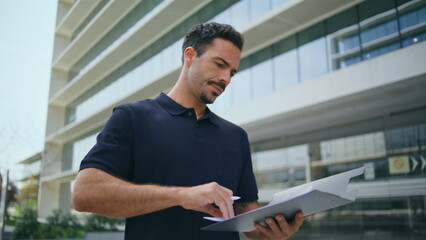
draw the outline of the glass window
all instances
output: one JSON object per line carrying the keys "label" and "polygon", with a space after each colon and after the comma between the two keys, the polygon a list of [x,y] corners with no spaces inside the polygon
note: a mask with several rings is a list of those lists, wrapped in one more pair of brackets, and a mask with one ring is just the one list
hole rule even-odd
{"label": "glass window", "polygon": [[309,159],[308,152],[308,147],[307,143],[302,145],[294,146],[286,148],[285,151],[286,161],[288,166],[296,167],[305,166]]}
{"label": "glass window", "polygon": [[63,171],[70,170],[72,166],[73,152],[73,144],[71,143],[66,143],[68,144],[64,144],[62,152],[62,159],[61,170]]}
{"label": "glass window", "polygon": [[398,42],[384,46],[375,48],[368,50],[364,50],[363,57],[365,59],[370,59],[381,55],[389,52],[394,51],[400,48],[400,43]]}
{"label": "glass window", "polygon": [[287,183],[290,179],[290,175],[288,169],[284,169],[286,170],[276,170],[264,172],[257,172],[256,177],[257,185],[262,187],[268,184]]}
{"label": "glass window", "polygon": [[325,38],[321,38],[304,45],[299,48],[300,70],[300,77],[301,81],[305,81],[322,75],[327,73],[327,66],[325,46]]}
{"label": "glass window", "polygon": [[[380,0],[368,0],[358,5],[360,20],[362,22],[366,20],[368,21],[366,22],[370,22],[374,19],[371,18],[390,10],[391,10],[395,8],[395,4],[393,0],[384,0],[386,1]],[[384,16],[380,16],[379,18],[383,17]]]}
{"label": "glass window", "polygon": [[251,91],[250,82],[251,84],[250,77],[250,69],[246,69],[242,71],[237,73],[233,78],[231,84],[233,85],[232,90],[232,103],[235,104],[239,104],[247,101],[250,100],[251,96]]}
{"label": "glass window", "polygon": [[340,69],[340,68],[348,66],[357,62],[361,61],[360,54],[360,50],[359,31],[357,21],[357,17],[356,8],[351,8],[327,20],[326,21],[326,28],[328,32],[327,39],[329,53],[329,57],[331,64],[332,70]]}
{"label": "glass window", "polygon": [[262,15],[271,10],[270,2],[269,1],[249,0],[250,14],[250,18],[252,21]]}
{"label": "glass window", "polygon": [[65,114],[65,125],[67,125],[72,122],[74,122],[76,118],[76,108],[75,104],[70,104],[70,105],[66,107]]}
{"label": "glass window", "polygon": [[253,153],[254,170],[255,170],[257,181],[260,186],[268,184],[278,184],[293,185],[296,183],[304,183],[306,179],[306,174],[305,167],[308,161],[308,150],[307,145],[301,145],[289,147],[269,150]]}
{"label": "glass window", "polygon": [[299,76],[298,71],[297,57],[297,53],[296,49],[291,51],[287,52],[278,56],[273,59],[274,69],[274,81],[276,90],[277,90],[289,87],[298,83]]}
{"label": "glass window", "polygon": [[248,0],[242,0],[233,5],[230,10],[231,12],[231,22],[230,20],[231,25],[235,27],[235,29],[240,30],[248,23],[249,23],[249,4]]}
{"label": "glass window", "polygon": [[398,1],[399,6],[398,7],[399,22],[402,40],[402,44],[404,47],[421,42],[426,40],[426,31],[425,27],[426,19],[426,1],[402,1],[404,2]]}
{"label": "glass window", "polygon": [[358,8],[359,10],[361,32],[360,36],[364,54],[362,56],[366,59],[378,56],[384,53],[398,49],[400,45],[399,38],[398,23],[397,23],[395,6],[393,1],[370,0],[360,4]]}
{"label": "glass window", "polygon": [[232,105],[232,89],[233,85],[231,84],[229,84],[226,88],[224,92],[215,100],[214,105],[214,111],[221,110],[228,108]]}
{"label": "glass window", "polygon": [[305,81],[322,75],[326,73],[328,68],[327,63],[326,44],[324,34],[325,34],[324,25],[322,22],[309,28],[301,32],[297,35],[298,42],[300,46],[299,48],[300,74],[301,81]]}
{"label": "glass window", "polygon": [[294,36],[293,36],[279,42],[273,46],[273,55],[276,55],[273,59],[274,83],[276,91],[277,90],[291,86],[298,83],[299,80],[297,55],[296,46],[296,40]]}
{"label": "glass window", "polygon": [[267,60],[252,67],[252,76],[253,96],[254,98],[262,96],[272,92],[274,88],[273,85],[272,66],[272,62],[271,60]]}
{"label": "glass window", "polygon": [[256,165],[256,170],[264,170],[280,168],[288,167],[285,154],[285,148],[280,148],[282,149],[276,149],[265,151],[255,153]]}
{"label": "glass window", "polygon": [[74,142],[73,146],[72,163],[72,170],[78,171],[80,166],[81,161],[90,150],[95,144],[98,133],[87,136],[75,142]]}
{"label": "glass window", "polygon": [[230,10],[226,10],[217,15],[212,19],[212,21],[220,23],[230,23],[231,21],[231,12]]}
{"label": "glass window", "polygon": [[276,8],[276,7],[280,6],[289,0],[271,0],[272,9]]}

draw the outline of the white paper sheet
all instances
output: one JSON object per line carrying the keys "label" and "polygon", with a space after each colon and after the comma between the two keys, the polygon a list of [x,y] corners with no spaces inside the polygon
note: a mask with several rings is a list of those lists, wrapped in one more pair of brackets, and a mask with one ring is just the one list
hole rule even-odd
{"label": "white paper sheet", "polygon": [[254,223],[257,222],[263,223],[265,217],[274,216],[281,213],[288,219],[292,219],[297,211],[302,211],[305,216],[337,207],[353,202],[356,198],[357,190],[351,191],[347,191],[347,186],[351,178],[363,174],[365,167],[355,169],[311,182],[276,193],[271,201],[268,205],[226,220],[222,218],[205,217],[205,219],[218,222],[201,229],[215,231],[234,231],[245,232],[255,230]]}

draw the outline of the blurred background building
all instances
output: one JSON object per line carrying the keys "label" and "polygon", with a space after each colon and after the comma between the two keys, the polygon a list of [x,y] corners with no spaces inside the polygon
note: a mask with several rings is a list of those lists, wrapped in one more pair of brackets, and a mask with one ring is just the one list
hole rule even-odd
{"label": "blurred background building", "polygon": [[40,218],[46,217],[55,209],[72,211],[70,198],[74,180],[81,160],[96,141],[96,137],[116,105],[155,97],[161,92],[168,92],[177,79],[181,66],[181,46],[184,33],[195,23],[211,21],[230,24],[243,33],[246,41],[239,70],[224,94],[210,108],[219,115],[243,127],[248,133],[251,143],[254,168],[260,192],[260,201],[267,203],[274,192],[361,166],[366,166],[366,174],[353,180],[350,187],[361,189],[356,203],[318,214],[308,221],[299,234],[305,234],[310,239],[337,239],[341,236],[354,239],[381,238],[425,239],[426,233],[426,0],[155,0],[59,0],[50,89],[45,147],[41,167],[38,208]]}

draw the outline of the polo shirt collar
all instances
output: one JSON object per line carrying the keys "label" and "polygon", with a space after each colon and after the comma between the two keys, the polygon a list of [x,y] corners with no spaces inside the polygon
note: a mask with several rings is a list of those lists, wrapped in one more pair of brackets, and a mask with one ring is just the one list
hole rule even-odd
{"label": "polo shirt collar", "polygon": [[[163,108],[165,110],[170,114],[175,116],[182,115],[189,111],[193,111],[193,108],[187,108],[181,105],[175,101],[167,95],[165,93],[161,92],[159,96],[156,99]],[[216,115],[207,107],[204,116],[199,119],[201,120],[208,119],[211,123],[219,127],[219,125],[217,120],[218,116]]]}

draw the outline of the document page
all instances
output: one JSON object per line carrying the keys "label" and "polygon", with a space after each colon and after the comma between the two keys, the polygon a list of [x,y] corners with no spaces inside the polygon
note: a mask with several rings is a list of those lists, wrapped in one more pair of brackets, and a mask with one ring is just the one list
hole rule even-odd
{"label": "document page", "polygon": [[356,169],[348,171],[301,185],[282,191],[275,193],[270,203],[265,206],[229,219],[207,217],[203,218],[217,222],[204,228],[202,230],[221,231],[236,231],[243,232],[255,230],[254,225],[255,222],[263,223],[266,217],[273,216],[280,213],[290,220],[298,211],[302,211],[305,216],[344,205],[355,201],[358,190],[347,191],[347,186],[351,178],[358,176],[364,173],[365,167],[361,167]]}

